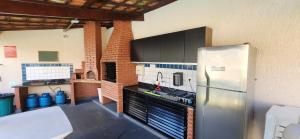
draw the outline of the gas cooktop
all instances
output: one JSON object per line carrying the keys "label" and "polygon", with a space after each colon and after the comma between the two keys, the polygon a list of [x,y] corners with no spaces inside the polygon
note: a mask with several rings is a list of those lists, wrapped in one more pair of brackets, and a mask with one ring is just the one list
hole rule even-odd
{"label": "gas cooktop", "polygon": [[166,89],[162,89],[161,91],[154,90],[150,90],[142,88],[138,88],[138,91],[142,92],[146,94],[150,95],[167,99],[172,101],[179,102],[179,103],[187,105],[192,106],[195,104],[195,93],[181,90]]}

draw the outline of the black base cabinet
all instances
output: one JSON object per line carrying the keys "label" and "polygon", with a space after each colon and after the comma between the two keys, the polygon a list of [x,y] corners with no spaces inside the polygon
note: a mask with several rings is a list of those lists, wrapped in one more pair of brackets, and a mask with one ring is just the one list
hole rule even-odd
{"label": "black base cabinet", "polygon": [[150,99],[148,105],[148,125],[176,139],[184,139],[186,135],[186,112],[185,108],[180,107],[169,103],[154,99]]}
{"label": "black base cabinet", "polygon": [[145,123],[147,122],[147,106],[145,102],[145,96],[142,95],[134,92],[128,91],[127,90],[124,94],[124,112],[129,115]]}
{"label": "black base cabinet", "polygon": [[178,139],[185,139],[187,135],[186,136],[187,124],[187,109],[186,107],[165,101],[162,101],[161,99],[150,96],[132,91],[124,89],[124,113],[144,123],[166,135],[171,138]]}

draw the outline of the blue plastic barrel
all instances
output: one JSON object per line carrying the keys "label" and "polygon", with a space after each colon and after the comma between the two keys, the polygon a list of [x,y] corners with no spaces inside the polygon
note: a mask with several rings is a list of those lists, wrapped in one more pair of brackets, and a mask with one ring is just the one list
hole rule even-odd
{"label": "blue plastic barrel", "polygon": [[38,95],[36,94],[31,94],[27,96],[26,102],[26,106],[28,109],[32,109],[38,107]]}
{"label": "blue plastic barrel", "polygon": [[10,114],[14,112],[13,99],[14,101],[14,94],[10,93],[6,93],[4,94],[0,94],[0,117],[3,116],[5,116]]}
{"label": "blue plastic barrel", "polygon": [[50,106],[52,102],[52,98],[50,94],[48,93],[44,93],[40,96],[39,101],[40,108],[41,107],[49,107]]}
{"label": "blue plastic barrel", "polygon": [[65,104],[66,100],[66,93],[65,95],[64,91],[59,91],[56,93],[55,100],[55,101],[57,105],[64,104]]}

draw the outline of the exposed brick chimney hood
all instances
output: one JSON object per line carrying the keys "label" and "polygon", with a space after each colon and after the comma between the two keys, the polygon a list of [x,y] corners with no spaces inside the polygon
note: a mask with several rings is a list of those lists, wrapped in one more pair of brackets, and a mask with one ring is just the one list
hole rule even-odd
{"label": "exposed brick chimney hood", "polygon": [[[117,102],[117,111],[122,113],[123,109],[123,86],[133,85],[137,84],[137,79],[135,71],[136,66],[130,60],[130,43],[133,38],[131,23],[131,21],[114,21],[114,29],[110,39],[107,47],[100,61],[101,65],[101,77],[102,79],[101,84],[103,97],[102,97],[104,104],[108,100],[112,100]],[[110,82],[112,81],[105,80],[107,72],[106,71],[106,63],[110,63],[115,62],[115,73],[116,77],[115,82]]]}
{"label": "exposed brick chimney hood", "polygon": [[100,61],[102,50],[101,31],[101,27],[100,23],[96,22],[88,21],[84,26],[84,40],[85,56],[84,69],[83,67],[84,73],[84,77],[85,79],[89,79],[100,80]]}
{"label": "exposed brick chimney hood", "polygon": [[114,29],[110,39],[108,43],[108,45],[101,59],[102,62],[115,62],[119,60],[124,61],[130,61],[130,42],[133,38],[131,23],[131,21],[114,21]]}
{"label": "exposed brick chimney hood", "polygon": [[130,58],[130,43],[133,38],[131,23],[131,21],[114,21],[114,29],[110,39],[108,43],[108,45],[101,59],[101,63],[102,71],[101,69],[102,80],[105,79],[106,70],[105,67],[105,62],[115,62],[116,64],[116,83],[131,84],[132,84],[133,80],[136,81],[135,66],[135,65],[131,63]]}

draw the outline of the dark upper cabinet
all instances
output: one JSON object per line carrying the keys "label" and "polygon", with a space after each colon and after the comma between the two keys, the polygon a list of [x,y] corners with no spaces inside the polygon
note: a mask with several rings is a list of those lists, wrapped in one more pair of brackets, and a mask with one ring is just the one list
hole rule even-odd
{"label": "dark upper cabinet", "polygon": [[160,49],[162,45],[162,42],[160,37],[148,37],[150,38],[136,39],[138,40],[131,41],[131,61],[136,62],[160,62]]}
{"label": "dark upper cabinet", "polygon": [[161,57],[160,62],[184,62],[184,36],[185,36],[184,32],[176,32],[178,33],[174,33],[166,34],[161,36],[163,44],[164,45],[161,45],[160,51]]}
{"label": "dark upper cabinet", "polygon": [[143,61],[143,48],[144,40],[140,39],[140,40],[131,41],[131,61]]}
{"label": "dark upper cabinet", "polygon": [[160,37],[152,37],[145,39],[145,42],[143,48],[143,62],[160,62],[160,49],[162,45],[162,42]]}
{"label": "dark upper cabinet", "polygon": [[192,63],[196,63],[197,61],[197,54],[198,48],[203,47],[207,47],[211,45],[211,40],[209,34],[211,34],[209,29],[202,27],[203,28],[199,28],[188,30],[185,31],[185,48],[184,50],[185,60],[184,62]]}
{"label": "dark upper cabinet", "polygon": [[172,33],[155,36],[141,39],[133,40],[131,43],[131,60],[134,62],[174,62],[197,63],[197,52],[198,48],[211,46],[211,38],[212,34],[210,29],[206,27],[200,27],[202,28],[191,29],[189,30]]}

